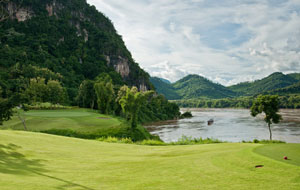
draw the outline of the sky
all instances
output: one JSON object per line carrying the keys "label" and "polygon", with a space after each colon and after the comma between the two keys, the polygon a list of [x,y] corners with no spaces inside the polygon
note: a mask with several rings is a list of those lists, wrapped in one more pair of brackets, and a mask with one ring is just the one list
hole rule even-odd
{"label": "sky", "polygon": [[236,84],[240,82],[249,81],[260,79],[274,72],[280,72],[287,73],[300,72],[300,0],[86,0],[89,4],[93,5],[110,19],[137,63],[152,76],[162,77],[173,82],[178,80],[189,74],[196,74],[206,77],[211,80],[226,86]]}

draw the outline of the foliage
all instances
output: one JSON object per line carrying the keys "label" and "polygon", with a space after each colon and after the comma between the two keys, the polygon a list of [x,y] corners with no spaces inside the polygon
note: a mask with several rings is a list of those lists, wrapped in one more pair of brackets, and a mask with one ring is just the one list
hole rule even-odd
{"label": "foliage", "polygon": [[149,139],[151,140],[144,140],[140,142],[138,142],[138,144],[143,145],[158,146],[163,146],[168,144],[163,142],[164,141],[155,140]]}
{"label": "foliage", "polygon": [[189,118],[193,117],[192,113],[189,111],[187,111],[182,114],[180,116],[181,119],[185,118]]}
{"label": "foliage", "polygon": [[268,126],[270,134],[270,140],[272,140],[272,134],[270,126],[273,123],[279,123],[279,122],[282,118],[280,114],[278,114],[279,110],[279,100],[278,96],[272,95],[259,95],[255,100],[251,108],[251,115],[254,117],[258,115],[259,114],[264,113],[265,115],[264,119]]}
{"label": "foliage", "polygon": [[[121,106],[123,111],[128,119],[130,120],[131,126],[133,129],[137,127],[139,112],[141,107],[143,103],[147,101],[147,98],[151,96],[153,93],[152,91],[146,92],[139,92],[137,88],[135,87],[129,88],[123,87],[122,91],[119,93],[122,97],[119,100],[119,102]],[[123,92],[123,88],[125,90],[126,88],[126,93]]]}
{"label": "foliage", "polygon": [[[175,103],[179,106],[185,108],[245,108],[249,109],[252,105],[255,98],[256,97],[238,97],[236,98],[212,99],[194,99],[182,100],[178,100],[170,101],[174,103]],[[279,106],[281,108],[289,108],[293,109],[300,108],[300,95],[296,94],[291,94],[289,95],[279,96],[279,101],[280,99]]]}
{"label": "foliage", "polygon": [[183,135],[180,139],[177,140],[179,141],[169,143],[172,145],[187,145],[200,144],[204,144],[219,143],[223,143],[223,141],[219,141],[221,140],[211,138],[203,139],[200,137],[201,138],[196,138],[188,137]]}
{"label": "foliage", "polygon": [[278,140],[261,140],[255,139],[252,141],[242,141],[242,143],[252,143],[267,144],[277,144],[286,143],[286,142]]}
{"label": "foliage", "polygon": [[[114,83],[122,85],[125,83],[138,86],[143,83],[150,89],[149,74],[142,70],[139,66],[132,58],[123,41],[121,36],[117,33],[111,21],[105,16],[97,11],[95,7],[87,4],[85,0],[55,0],[57,1],[49,0],[45,1],[41,0],[15,0],[11,1],[1,1],[0,12],[8,9],[9,2],[12,9],[25,9],[32,13],[32,17],[23,22],[18,22],[14,15],[16,10],[12,10],[10,18],[6,17],[3,20],[1,14],[0,21],[0,83],[5,83],[6,87],[13,93],[19,93],[23,92],[31,79],[39,77],[44,78],[47,85],[48,80],[59,81],[62,87],[66,89],[69,101],[65,102],[76,105],[77,92],[81,83],[85,80],[94,80],[96,76],[102,73],[107,73],[111,76]],[[123,60],[127,61],[130,71],[128,76],[122,78],[120,74],[116,72],[114,67]],[[52,6],[52,13],[46,11],[46,6]]]}
{"label": "foliage", "polygon": [[246,82],[235,85],[229,87],[229,89],[239,94],[240,95],[252,95],[261,94],[265,92],[270,91],[277,89],[284,88],[288,86],[290,86],[298,82],[298,80],[289,75],[283,75],[285,74],[279,72],[275,72],[267,77],[260,80],[257,80],[253,82]]}
{"label": "foliage", "polygon": [[53,80],[48,80],[46,84],[46,79],[38,77],[36,78],[31,78],[29,84],[24,93],[25,97],[29,100],[26,102],[34,102],[32,103],[41,102],[49,102],[53,104],[64,104],[66,103],[68,99],[66,89],[62,87],[59,81]]}
{"label": "foliage", "polygon": [[[279,72],[271,74],[271,75],[260,80],[257,80],[253,82],[245,82],[235,85],[227,87],[214,83],[198,75],[189,75],[178,81],[176,83],[170,84],[163,82],[162,79],[154,77],[150,79],[159,93],[165,95],[170,100],[175,100],[179,103],[181,107],[212,107],[216,108],[223,107],[237,107],[250,108],[252,103],[247,100],[251,100],[254,97],[260,94],[269,94],[285,96],[299,95],[300,91],[300,73],[294,73],[285,75]],[[181,105],[186,103],[194,105],[193,106]],[[198,106],[195,100],[200,100],[199,104]],[[193,99],[193,102],[189,101]]]}
{"label": "foliage", "polygon": [[198,75],[189,75],[181,79],[173,84],[173,86],[176,90],[176,92],[180,95],[182,99],[187,99],[204,97],[207,98],[215,98],[234,97],[235,93],[223,86],[219,84],[214,83],[203,77]]}
{"label": "foliage", "polygon": [[91,80],[84,80],[80,85],[79,87],[78,94],[76,99],[78,103],[79,106],[85,108],[91,108],[91,109],[95,108],[95,102],[97,101],[95,92],[94,88],[95,82]]}
{"label": "foliage", "polygon": [[171,83],[167,83],[163,81],[163,79],[155,77],[151,77],[150,80],[150,81],[154,86],[158,94],[162,94],[163,95],[169,100],[173,100],[180,99],[180,97],[176,91],[176,90],[172,85]]}
{"label": "foliage", "polygon": [[95,92],[97,96],[97,101],[99,111],[104,114],[109,114],[110,112],[110,104],[112,101],[114,96],[114,92],[113,87],[112,80],[108,74],[103,74],[98,77],[97,77],[96,81],[94,85]]}
{"label": "foliage", "polygon": [[5,121],[6,121],[10,119],[13,114],[13,109],[12,111],[13,106],[11,102],[7,99],[4,99],[0,97],[0,125],[2,125],[4,120]]}
{"label": "foliage", "polygon": [[117,143],[129,144],[133,144],[133,142],[131,138],[120,138],[112,137],[108,136],[110,137],[102,137],[95,140],[97,140],[102,142]]}
{"label": "foliage", "polygon": [[28,105],[29,104],[25,104],[26,106],[29,110],[49,110],[66,109],[70,109],[74,108],[70,106],[66,106],[58,104],[53,104],[49,102],[36,102],[36,103]]}

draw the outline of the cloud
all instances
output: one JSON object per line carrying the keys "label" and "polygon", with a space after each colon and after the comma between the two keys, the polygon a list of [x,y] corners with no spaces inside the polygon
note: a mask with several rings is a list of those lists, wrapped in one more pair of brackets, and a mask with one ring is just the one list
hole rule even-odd
{"label": "cloud", "polygon": [[175,81],[188,74],[198,74],[225,85],[229,85],[244,81],[258,79],[277,71],[288,73],[293,72],[300,72],[300,2],[296,0],[285,1],[281,0],[253,0],[241,1],[227,0],[223,1],[211,0],[166,0],[162,1],[154,0],[88,0],[89,3],[94,5],[112,20],[118,32],[123,38],[134,59],[147,71],[152,75],[163,77]]}

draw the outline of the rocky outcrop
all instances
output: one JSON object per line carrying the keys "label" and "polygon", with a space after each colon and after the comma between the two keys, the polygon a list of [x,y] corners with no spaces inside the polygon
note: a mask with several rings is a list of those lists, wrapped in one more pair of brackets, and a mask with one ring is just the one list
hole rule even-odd
{"label": "rocky outcrop", "polygon": [[[48,16],[53,16],[53,5],[52,4],[50,5],[47,4],[46,7],[47,12],[48,10]],[[55,4],[55,3],[54,2],[54,4]]]}
{"label": "rocky outcrop", "polygon": [[123,78],[127,78],[129,76],[130,70],[128,62],[128,59],[126,58],[124,58],[120,56],[116,57],[112,57],[106,56],[107,64],[107,65],[112,66],[114,67],[115,71],[119,73],[122,77]]}
{"label": "rocky outcrop", "polygon": [[33,16],[33,12],[30,8],[18,7],[17,6],[17,5],[12,2],[8,2],[6,9],[7,9],[8,17],[12,19],[16,19],[20,22],[22,22],[26,21],[26,20],[31,18]]}

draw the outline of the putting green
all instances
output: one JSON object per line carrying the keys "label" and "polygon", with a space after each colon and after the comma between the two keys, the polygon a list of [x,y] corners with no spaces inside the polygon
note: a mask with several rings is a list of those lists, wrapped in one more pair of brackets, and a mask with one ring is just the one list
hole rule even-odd
{"label": "putting green", "polygon": [[[0,135],[0,190],[13,190],[17,189],[28,190],[51,190],[55,189],[74,190],[146,190],[153,189],[176,190],[197,190],[201,189],[210,190],[220,189],[225,190],[299,190],[300,184],[300,166],[285,164],[257,154],[252,150],[265,145],[240,143],[226,143],[205,145],[179,146],[165,146],[157,147],[109,143],[50,135],[29,132],[1,130]],[[254,168],[259,164],[265,165],[261,168]],[[295,146],[290,146],[291,150],[297,151]],[[290,144],[285,147],[288,148]]]}
{"label": "putting green", "polygon": [[94,113],[78,111],[68,110],[54,110],[52,111],[34,111],[26,112],[25,114],[26,116],[43,117],[76,117],[82,117],[91,115]]}
{"label": "putting green", "polygon": [[[80,132],[92,133],[101,130],[109,130],[113,128],[115,130],[122,128],[120,119],[106,115],[100,114],[93,110],[85,109],[72,109],[68,110],[33,110],[23,113],[21,117],[25,118],[28,130],[33,131],[40,131],[54,129],[68,129]],[[2,129],[6,129],[23,130],[23,124],[16,115],[10,120],[3,123]]]}
{"label": "putting green", "polygon": [[[300,166],[300,144],[268,144],[256,148],[255,147],[254,152],[264,156],[268,157],[272,159],[286,163],[295,165]],[[287,160],[283,159],[286,155],[288,158]]]}

